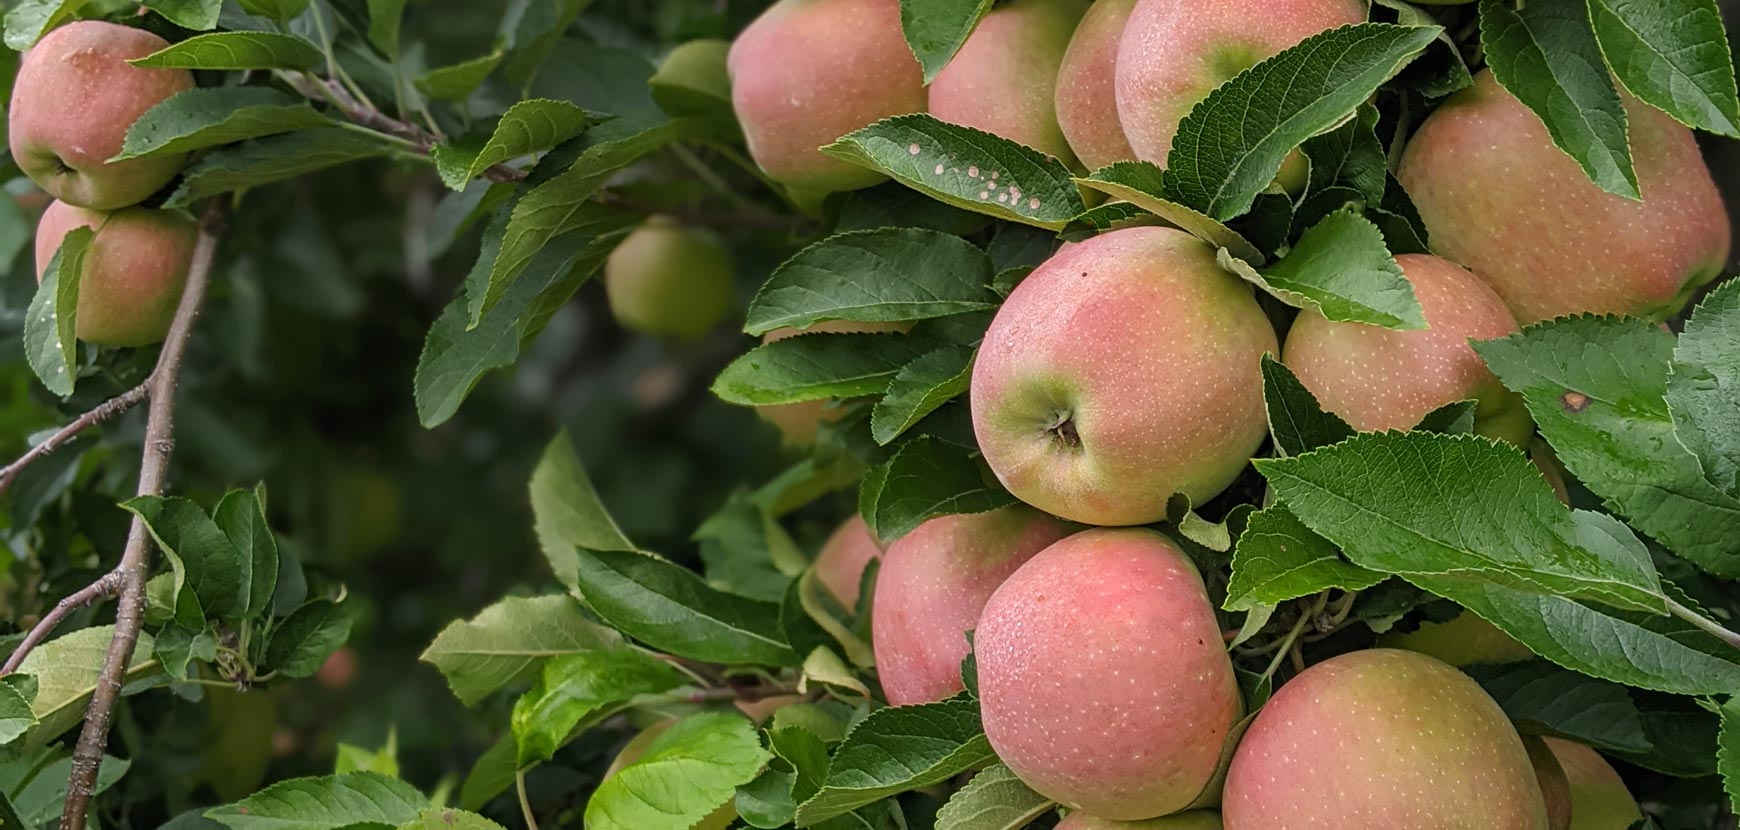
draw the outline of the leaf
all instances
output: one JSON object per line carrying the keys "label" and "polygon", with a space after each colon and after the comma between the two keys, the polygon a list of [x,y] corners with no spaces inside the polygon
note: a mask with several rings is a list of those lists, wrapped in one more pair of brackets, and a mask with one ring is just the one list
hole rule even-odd
{"label": "leaf", "polygon": [[7,11],[4,21],[4,44],[15,51],[22,52],[33,46],[45,33],[71,18],[87,4],[88,0],[22,0]]}
{"label": "leaf", "polygon": [[38,722],[36,715],[32,712],[31,705],[20,692],[8,683],[0,683],[0,747],[3,747],[22,736]]}
{"label": "leaf", "polygon": [[308,8],[309,0],[238,0],[239,5],[250,14],[272,18],[280,23],[284,23],[301,15]]}
{"label": "leaf", "polygon": [[369,16],[367,35],[369,42],[383,54],[392,59],[397,59],[399,55],[399,43],[401,26],[406,0],[368,0],[367,5]]}
{"label": "leaf", "polygon": [[68,232],[45,269],[44,274],[26,313],[24,332],[25,355],[32,370],[50,392],[62,397],[70,396],[74,390],[77,368],[76,320],[84,260],[95,235],[93,229],[81,227]]}
{"label": "leaf", "polygon": [[779,610],[774,604],[739,597],[713,589],[691,571],[649,554],[619,551],[594,551],[578,550],[578,582],[584,599],[606,622],[630,636],[669,653],[711,663],[797,666],[801,658],[791,650],[778,626]]}
{"label": "leaf", "polygon": [[820,791],[798,805],[796,825],[805,828],[895,794],[938,784],[962,772],[991,764],[997,759],[982,731],[977,701],[962,695],[938,703],[878,709],[856,724],[835,753]]}
{"label": "leaf", "polygon": [[190,678],[189,665],[195,663],[208,663],[216,660],[218,644],[209,627],[202,628],[195,632],[176,624],[165,625],[154,641],[153,655],[162,667],[166,675],[176,680],[186,680]]}
{"label": "leaf", "polygon": [[530,497],[534,518],[534,528],[545,555],[560,581],[571,587],[576,584],[574,549],[629,551],[636,549],[604,507],[566,432],[562,430],[548,445],[533,473],[530,483]]}
{"label": "leaf", "polygon": [[1256,196],[1274,180],[1285,157],[1308,138],[1332,128],[1355,111],[1383,84],[1424,51],[1442,30],[1438,27],[1364,23],[1321,32],[1254,66],[1213,91],[1182,120],[1166,163],[1164,196],[1222,222],[1246,213]]}
{"label": "leaf", "polygon": [[758,336],[781,327],[804,328],[821,321],[897,322],[927,319],[996,308],[998,299],[989,287],[994,276],[990,259],[980,249],[958,236],[915,228],[886,228],[837,234],[809,246],[779,265],[751,302],[743,331]]}
{"label": "leaf", "polygon": [[1215,219],[1162,195],[1166,186],[1163,171],[1151,162],[1117,162],[1075,181],[1078,185],[1126,202],[1151,213],[1168,223],[1230,253],[1239,259],[1257,266],[1266,261],[1263,252],[1241,235]]}
{"label": "leaf", "polygon": [[739,786],[735,796],[734,807],[743,820],[751,826],[765,830],[775,830],[790,824],[794,816],[796,805],[791,796],[796,776],[792,771],[769,767],[748,784]]}
{"label": "leaf", "polygon": [[[38,722],[26,738],[30,745],[42,745],[78,723],[83,716],[85,706],[94,690],[114,632],[113,626],[98,626],[74,631],[44,643],[24,658],[17,673],[36,677],[37,693],[31,704],[31,710]],[[126,676],[133,679],[157,670],[159,665],[149,657],[155,648],[150,634],[140,633]]]}
{"label": "leaf", "polygon": [[1337,443],[1355,434],[1355,430],[1339,417],[1325,410],[1289,367],[1266,353],[1261,360],[1267,416],[1271,431],[1281,455],[1299,455],[1321,447]]}
{"label": "leaf", "polygon": [[534,99],[517,102],[501,116],[488,134],[479,137],[480,143],[468,143],[464,139],[435,145],[429,153],[444,183],[452,190],[463,191],[468,183],[494,165],[547,150],[580,134],[598,121],[598,116],[568,102],[544,99]]}
{"label": "leaf", "polygon": [[292,678],[311,677],[332,653],[346,641],[353,622],[343,606],[327,600],[315,600],[295,610],[274,629],[264,653],[263,668]]}
{"label": "leaf", "polygon": [[174,569],[178,621],[185,627],[196,630],[204,627],[204,619],[181,617],[186,590],[197,599],[197,608],[212,619],[240,619],[246,611],[248,586],[242,582],[242,554],[205,511],[192,501],[178,497],[141,496],[120,504],[141,519]]}
{"label": "leaf", "polygon": [[502,826],[477,813],[446,807],[430,807],[422,810],[415,819],[399,825],[397,830],[504,830]]}
{"label": "leaf", "polygon": [[996,764],[982,770],[968,783],[952,795],[937,814],[936,830],[1019,830],[1054,806],[1055,802],[1031,790],[1006,765]]}
{"label": "leaf", "polygon": [[767,405],[833,398],[850,398],[885,392],[901,369],[927,352],[935,344],[923,338],[883,333],[821,333],[788,337],[756,347],[732,362],[721,372],[712,387],[713,393],[726,402],[743,405]]}
{"label": "leaf", "polygon": [[1570,472],[1639,530],[1651,536],[1677,554],[1714,573],[1740,577],[1740,552],[1732,544],[1740,535],[1740,501],[1714,487],[1701,472],[1697,459],[1675,439],[1673,422],[1666,399],[1674,336],[1641,319],[1577,317],[1537,324],[1507,338],[1473,344],[1504,385],[1520,393],[1542,433]]}
{"label": "leaf", "polygon": [[644,652],[626,649],[613,649],[564,655],[545,661],[539,680],[515,702],[510,723],[517,743],[517,761],[521,768],[550,759],[579,723],[613,704],[625,702],[637,696],[668,691],[684,684],[686,678],[675,667]]}
{"label": "leaf", "polygon": [[1360,323],[1398,330],[1422,330],[1428,327],[1414,290],[1385,244],[1384,235],[1373,222],[1351,209],[1334,212],[1303,233],[1285,258],[1257,272],[1234,259],[1231,270],[1283,301],[1296,307],[1314,309],[1332,321]]}
{"label": "leaf", "polygon": [[501,33],[506,46],[511,50],[506,68],[507,75],[515,84],[526,86],[538,75],[545,62],[570,26],[589,4],[591,0],[512,0],[502,18]]}
{"label": "leaf", "polygon": [[1705,479],[1731,497],[1740,498],[1740,282],[1730,281],[1705,296],[1690,318],[1675,345],[1665,395],[1676,439],[1695,456]]}
{"label": "leaf", "polygon": [[848,134],[820,149],[824,154],[886,174],[905,185],[951,205],[1003,219],[1059,231],[1086,208],[1064,163],[1013,141],[979,130],[940,121],[925,113],[888,118]]}
{"label": "leaf", "polygon": [[[36,771],[34,778],[14,795],[14,807],[24,828],[40,828],[58,825],[57,820],[63,811],[73,764],[71,757],[63,757]],[[104,754],[101,759],[92,795],[100,795],[114,785],[130,768],[131,760],[118,758]]]}
{"label": "leaf", "polygon": [[435,99],[453,102],[463,101],[476,91],[502,61],[505,53],[497,52],[457,64],[433,69],[414,82],[418,90]]}
{"label": "leaf", "polygon": [[1336,129],[1307,139],[1300,148],[1310,163],[1308,192],[1315,193],[1335,185],[1343,185],[1357,192],[1370,204],[1380,204],[1387,186],[1387,153],[1376,131],[1380,115],[1375,106],[1368,103],[1360,106],[1355,117]]}
{"label": "leaf", "polygon": [[925,85],[929,85],[954,56],[982,18],[991,8],[992,0],[900,0],[902,29],[909,48],[923,69]]}
{"label": "leaf", "polygon": [[905,535],[929,519],[943,515],[985,512],[1015,503],[1015,498],[1001,488],[989,482],[977,463],[965,449],[929,436],[920,436],[902,445],[888,461],[871,469],[866,475],[860,490],[859,509],[875,538],[893,540]]}
{"label": "leaf", "polygon": [[182,183],[168,198],[167,207],[186,207],[206,197],[284,180],[352,161],[389,155],[393,147],[382,140],[339,127],[331,127],[270,136],[212,152],[184,171]]}
{"label": "leaf", "polygon": [[1586,0],[1595,35],[1608,65],[1632,94],[1691,127],[1731,137],[1740,137],[1740,110],[1733,65],[1717,3],[1712,0]]}
{"label": "leaf", "polygon": [[240,615],[245,618],[259,616],[268,613],[276,586],[279,566],[279,556],[276,540],[267,524],[260,498],[256,493],[242,490],[232,490],[222,498],[214,511],[214,521],[238,552],[242,577],[238,600],[242,607]]}
{"label": "leaf", "polygon": [[872,435],[878,444],[886,445],[945,403],[967,392],[975,350],[967,347],[951,346],[933,351],[918,358],[900,369],[890,384],[884,397],[875,404],[871,416]]}
{"label": "leaf", "polygon": [[1229,611],[1253,611],[1260,606],[1275,606],[1285,601],[1318,593],[1333,587],[1353,592],[1369,588],[1386,579],[1386,574],[1371,571],[1343,560],[1335,546],[1311,530],[1282,504],[1276,504],[1251,514],[1234,550],[1226,599],[1221,607]]}
{"label": "leaf", "polygon": [[1653,750],[1638,708],[1624,688],[1567,671],[1542,660],[1499,665],[1473,666],[1466,669],[1503,708],[1508,716],[1527,731],[1564,737],[1608,751],[1646,753]]}
{"label": "leaf", "polygon": [[120,153],[112,161],[160,155],[178,154],[275,134],[328,126],[331,122],[303,101],[266,87],[216,87],[191,89],[178,93],[149,110],[130,127]]}
{"label": "leaf", "polygon": [[195,31],[209,31],[217,26],[223,0],[145,0],[144,5],[178,26]]}
{"label": "leaf", "polygon": [[1720,707],[1721,729],[1719,734],[1718,769],[1722,777],[1725,791],[1733,808],[1740,811],[1740,698],[1731,697]]}
{"label": "leaf", "polygon": [[277,783],[236,803],[208,810],[204,815],[234,830],[334,830],[362,825],[396,826],[415,820],[430,804],[422,794],[403,781],[373,772],[356,772],[339,775],[291,779]]}
{"label": "leaf", "polygon": [[603,781],[585,807],[584,826],[590,830],[688,830],[734,797],[738,786],[750,783],[772,756],[763,747],[754,725],[737,714],[698,714],[676,722],[651,742],[644,756]]}
{"label": "leaf", "polygon": [[575,600],[563,594],[531,598],[511,597],[499,601],[468,620],[455,621],[444,628],[418,658],[440,669],[455,696],[466,705],[474,705],[498,689],[527,680],[548,658],[615,648],[621,644],[621,636],[589,619]]}
{"label": "leaf", "polygon": [[1605,191],[1634,200],[1641,198],[1627,135],[1627,114],[1610,76],[1583,0],[1533,0],[1514,11],[1505,0],[1480,0],[1481,43],[1496,80],[1542,119],[1555,144],[1582,167],[1591,180]]}
{"label": "leaf", "polygon": [[128,61],[131,65],[148,68],[224,70],[311,70],[322,65],[324,59],[319,47],[296,35],[261,31],[225,31],[197,35],[169,46],[150,55]]}

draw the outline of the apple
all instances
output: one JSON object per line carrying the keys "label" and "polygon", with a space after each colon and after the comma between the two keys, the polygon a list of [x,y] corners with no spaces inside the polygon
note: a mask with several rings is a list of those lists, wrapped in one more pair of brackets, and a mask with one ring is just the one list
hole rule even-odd
{"label": "apple", "polygon": [[888,703],[899,706],[936,702],[962,691],[961,663],[970,651],[966,634],[979,626],[981,610],[998,586],[1022,564],[1071,531],[1067,525],[1027,507],[1013,506],[984,513],[945,516],[929,520],[888,547],[877,576],[872,611],[872,633],[879,677]]}
{"label": "apple", "polygon": [[86,209],[58,201],[49,206],[39,222],[35,243],[36,270],[39,283],[65,236],[77,227],[90,227],[96,232],[84,259],[77,310],[76,333],[79,339],[93,344],[125,347],[142,346],[163,340],[171,324],[189,271],[198,234],[196,222],[180,212],[133,207],[110,213]]}
{"label": "apple", "polygon": [[825,542],[814,563],[816,577],[824,587],[843,608],[849,611],[856,608],[859,598],[863,573],[870,562],[882,556],[882,549],[859,514],[854,514],[839,526]]}
{"label": "apple", "polygon": [[1077,160],[1058,122],[1055,94],[1060,66],[1072,35],[1089,4],[1084,0],[1013,0],[988,12],[929,88],[929,112],[940,120],[984,130],[1039,150],[1072,166]]}
{"label": "apple", "polygon": [[1055,826],[1055,830],[1223,830],[1219,814],[1211,811],[1194,811],[1150,819],[1127,822],[1102,819],[1080,811],[1073,811]]}
{"label": "apple", "polygon": [[[755,409],[761,419],[774,425],[781,433],[784,445],[790,448],[806,448],[814,444],[821,424],[839,420],[847,411],[831,400],[812,400],[793,403],[760,406]],[[781,328],[765,333],[763,344],[802,334],[817,333],[859,333],[904,332],[910,329],[909,323],[886,323],[835,320],[816,323],[803,329]]]}
{"label": "apple", "polygon": [[1633,158],[1642,202],[1601,191],[1572,159],[1554,145],[1541,120],[1499,84],[1489,70],[1476,74],[1473,85],[1450,98],[1427,118],[1407,144],[1396,175],[1418,208],[1436,252],[1468,267],[1495,289],[1522,324],[1583,312],[1622,314],[1659,319],[1679,311],[1694,291],[1719,275],[1729,253],[1731,232],[1726,210],[1690,131],[1665,114],[1624,95]]}
{"label": "apple", "polygon": [[1554,737],[1543,737],[1542,740],[1555,757],[1563,771],[1569,786],[1571,808],[1569,830],[1625,830],[1644,818],[1637,803],[1616,771],[1594,749],[1582,744]]}
{"label": "apple", "polygon": [[1217,265],[1215,248],[1179,230],[1135,226],[1065,247],[1020,283],[995,315],[978,353],[970,383],[971,414],[980,450],[1002,484],[1024,502],[1069,520],[1098,525],[1138,525],[1162,520],[1170,496],[1181,492],[1200,505],[1227,488],[1268,434],[1260,366],[1262,355],[1278,351],[1274,331],[1247,285]]}
{"label": "apple", "polygon": [[114,210],[139,203],[166,185],[183,168],[185,153],[110,162],[121,150],[127,131],[142,114],[176,94],[194,88],[193,74],[185,70],[139,68],[126,61],[147,56],[170,45],[160,37],[144,30],[96,20],[72,22],[50,32],[26,52],[18,71],[8,112],[9,150],[22,171],[45,191],[66,203],[96,210]]}
{"label": "apple", "polygon": [[617,321],[626,328],[648,334],[684,339],[697,339],[720,323],[733,309],[733,261],[721,240],[703,229],[682,226],[667,218],[655,216],[625,237],[607,258],[603,271],[609,304]]}
{"label": "apple", "polygon": [[1541,737],[1526,734],[1521,736],[1525,748],[1528,753],[1545,806],[1549,830],[1570,830],[1572,818],[1572,799],[1569,780],[1562,765]]}
{"label": "apple", "polygon": [[1057,121],[1075,156],[1090,171],[1121,161],[1135,160],[1135,156],[1118,116],[1115,92],[1115,77],[1118,46],[1136,0],[1097,0],[1087,10],[1070,41],[1058,68],[1055,95]]}
{"label": "apple", "polygon": [[1548,830],[1546,809],[1528,753],[1505,713],[1471,678],[1439,660],[1407,650],[1372,649],[1344,654],[1315,664],[1283,685],[1259,712],[1234,753],[1223,794],[1222,811],[1227,830],[1341,830],[1345,828],[1409,828],[1413,830]]}
{"label": "apple", "polygon": [[1529,660],[1536,656],[1528,648],[1474,613],[1464,610],[1457,616],[1445,622],[1423,622],[1417,630],[1405,633],[1387,632],[1377,639],[1380,646],[1407,650],[1427,655],[1451,665],[1459,667],[1481,664],[1498,664]]}
{"label": "apple", "polygon": [[[659,721],[643,730],[628,741],[608,766],[601,780],[608,779],[624,768],[634,763],[643,757],[655,740],[678,721],[672,719]],[[734,799],[722,805],[691,828],[691,830],[727,830],[738,817]]]}

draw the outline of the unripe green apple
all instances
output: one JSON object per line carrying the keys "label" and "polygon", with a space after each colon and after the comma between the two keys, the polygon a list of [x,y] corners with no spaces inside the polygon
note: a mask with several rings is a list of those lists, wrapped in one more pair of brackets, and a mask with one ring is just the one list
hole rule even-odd
{"label": "unripe green apple", "polygon": [[1211,811],[1194,811],[1156,818],[1126,822],[1099,818],[1081,811],[1074,811],[1057,824],[1055,830],[1222,830],[1223,826],[1219,814]]}
{"label": "unripe green apple", "polygon": [[1605,192],[1590,181],[1577,163],[1554,145],[1541,119],[1500,86],[1489,70],[1477,74],[1473,86],[1454,95],[1428,117],[1408,143],[1396,174],[1417,206],[1435,251],[1470,268],[1497,291],[1523,325],[1558,316],[1589,312],[1663,318],[1679,310],[1695,289],[1717,276],[1729,253],[1731,231],[1725,207],[1689,130],[1661,112],[1623,94],[1641,203]]}
{"label": "unripe green apple", "polygon": [[1379,637],[1378,645],[1388,648],[1403,649],[1427,655],[1454,666],[1460,667],[1481,664],[1500,664],[1532,659],[1535,655],[1528,648],[1474,613],[1464,610],[1457,616],[1445,622],[1424,622],[1417,630],[1405,633],[1387,632]]}
{"label": "unripe green apple", "polygon": [[818,148],[882,118],[926,111],[927,96],[921,68],[905,41],[901,26],[899,0],[779,0],[746,28],[732,45],[728,62],[734,108],[755,161],[776,181],[811,191],[841,191],[866,187],[882,180],[881,174],[822,155]]}
{"label": "unripe green apple", "polygon": [[1048,516],[1020,505],[983,513],[934,518],[889,545],[878,573],[872,611],[872,629],[879,679],[888,702],[898,707],[942,700],[962,690],[961,663],[970,650],[966,633],[978,627],[985,603],[1010,574],[1049,545],[1068,534],[1071,528]]}
{"label": "unripe green apple", "polygon": [[1214,778],[1225,742],[1242,711],[1240,693],[1213,608],[1195,565],[1169,538],[1148,529],[1101,528],[1078,533],[1046,549],[1014,573],[987,602],[974,640],[984,732],[1000,759],[1029,787],[1069,808],[1116,820],[1136,820],[1174,813],[1191,805]]}
{"label": "unripe green apple", "polygon": [[[814,400],[785,404],[757,406],[756,411],[761,419],[774,425],[781,433],[784,445],[791,448],[806,448],[814,444],[821,424],[836,421],[844,415],[845,410],[828,400]],[[817,323],[803,329],[781,328],[768,332],[763,338],[763,344],[802,334],[827,333],[870,333],[907,331],[911,325],[904,323],[883,323],[834,320]]]}
{"label": "unripe green apple", "polygon": [[1069,43],[1058,70],[1055,94],[1057,121],[1071,148],[1084,167],[1091,171],[1121,161],[1135,160],[1135,155],[1116,112],[1115,77],[1118,46],[1136,0],[1097,0],[1087,10]]}
{"label": "unripe green apple", "polygon": [[1468,676],[1441,661],[1409,651],[1374,649],[1344,654],[1316,664],[1283,685],[1257,715],[1234,754],[1223,795],[1223,818],[1228,830],[1346,830],[1350,828],[1409,828],[1413,830],[1547,830],[1547,812],[1527,751],[1502,709]]}
{"label": "unripe green apple", "polygon": [[77,227],[90,227],[96,232],[84,259],[77,311],[76,331],[78,338],[92,344],[123,347],[140,346],[162,341],[171,324],[190,268],[198,228],[191,219],[176,211],[128,208],[111,213],[90,210],[57,201],[42,214],[34,244],[38,282],[67,234]]}
{"label": "unripe green apple", "polygon": [[[626,744],[607,768],[601,780],[606,779],[643,757],[654,741],[678,721],[673,719],[661,721],[641,731]],[[691,830],[727,830],[738,817],[734,801],[728,801],[692,827]]]}
{"label": "unripe green apple", "polygon": [[1569,784],[1571,805],[1569,830],[1625,830],[1644,818],[1637,803],[1616,771],[1594,749],[1579,743],[1552,737],[1543,737],[1543,741],[1558,761]]}
{"label": "unripe green apple", "polygon": [[1069,520],[1101,525],[1136,525],[1162,520],[1169,497],[1182,492],[1199,505],[1228,487],[1268,433],[1259,363],[1263,354],[1278,351],[1274,331],[1247,285],[1217,265],[1214,248],[1190,235],[1170,228],[1138,227],[1114,231],[1064,248],[1020,283],[997,313],[979,350],[971,379],[970,402],[976,436],[986,461],[1009,491],[1029,504]]}
{"label": "unripe green apple", "polygon": [[705,230],[685,227],[663,217],[653,217],[630,234],[609,254],[603,269],[609,303],[616,320],[626,328],[648,334],[685,339],[699,338],[713,328],[731,311],[733,304],[733,263],[729,252],[717,238]]}
{"label": "unripe green apple", "polygon": [[816,577],[827,591],[847,610],[855,609],[859,598],[863,573],[868,564],[882,555],[882,549],[859,514],[854,514],[837,528],[825,542],[814,563]]}
{"label": "unripe green apple", "polygon": [[169,182],[186,162],[185,153],[112,162],[108,160],[120,153],[128,129],[143,113],[172,96],[195,86],[189,71],[133,67],[127,61],[157,52],[170,44],[151,32],[107,22],[88,20],[72,22],[50,32],[26,53],[19,68],[8,113],[9,143],[12,155],[24,173],[46,192],[69,204],[99,210],[114,210],[141,202]]}
{"label": "unripe green apple", "polygon": [[1286,338],[1283,361],[1326,408],[1360,431],[1407,430],[1437,408],[1461,400],[1476,400],[1475,431],[1526,447],[1535,427],[1520,397],[1506,389],[1469,344],[1470,339],[1495,339],[1515,333],[1519,327],[1502,300],[1475,275],[1451,262],[1434,256],[1409,254],[1396,257],[1419,300],[1429,329],[1402,331],[1349,322],[1332,322],[1313,309],[1300,312]]}
{"label": "unripe green apple", "polygon": [[929,112],[940,120],[980,129],[1025,144],[1071,165],[1077,161],[1058,123],[1055,95],[1060,65],[1074,30],[1089,5],[1083,0],[1015,0],[988,13],[929,87]]}

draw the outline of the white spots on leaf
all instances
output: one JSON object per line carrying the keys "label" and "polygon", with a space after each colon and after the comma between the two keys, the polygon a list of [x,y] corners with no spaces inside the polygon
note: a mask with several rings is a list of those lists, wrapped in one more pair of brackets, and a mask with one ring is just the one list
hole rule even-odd
{"label": "white spots on leaf", "polygon": [[919,143],[913,142],[908,147],[908,154],[915,156],[921,153],[922,149]]}
{"label": "white spots on leaf", "polygon": [[944,174],[946,169],[944,164],[938,163],[934,170],[935,175],[939,176]]}
{"label": "white spots on leaf", "polygon": [[979,178],[980,172],[978,167],[976,165],[968,167],[968,172],[969,177],[974,178]]}
{"label": "white spots on leaf", "polygon": [[1039,209],[1041,206],[1041,201],[1037,197],[1033,198],[1029,198],[1028,203],[1029,208],[1035,210]]}
{"label": "white spots on leaf", "polygon": [[979,199],[988,199],[990,195],[989,191],[981,191],[979,195]]}

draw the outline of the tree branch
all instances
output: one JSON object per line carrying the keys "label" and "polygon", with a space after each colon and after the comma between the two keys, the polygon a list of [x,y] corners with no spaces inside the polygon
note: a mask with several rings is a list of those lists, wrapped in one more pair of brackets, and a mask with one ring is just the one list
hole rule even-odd
{"label": "tree branch", "polygon": [[[149,537],[143,520],[134,516],[122,559],[113,574],[120,587],[115,627],[73,756],[66,800],[61,819],[61,830],[83,830],[106,744],[111,718],[144,621],[145,591],[150,561]],[[163,491],[173,443],[174,396],[188,340],[206,294],[223,220],[222,202],[210,202],[201,218],[199,235],[185,289],[149,382],[150,405],[137,495],[158,495]]]}
{"label": "tree branch", "polygon": [[[279,77],[305,97],[331,104],[351,123],[409,142],[417,152],[428,155],[440,137],[418,125],[398,120],[359,100],[340,82],[304,74],[281,73]],[[493,182],[516,182],[527,178],[527,171],[504,164],[496,164],[484,170],[483,177]]]}
{"label": "tree branch", "polygon": [[11,464],[0,470],[0,493],[5,493],[25,467],[55,451],[83,432],[128,410],[149,396],[150,381],[148,377],[145,382],[101,404],[80,416],[31,449]]}
{"label": "tree branch", "polygon": [[50,633],[71,613],[82,608],[113,597],[120,589],[122,581],[119,570],[111,570],[95,581],[76,592],[61,599],[28,633],[0,669],[0,677],[16,671],[26,656],[45,640]]}

